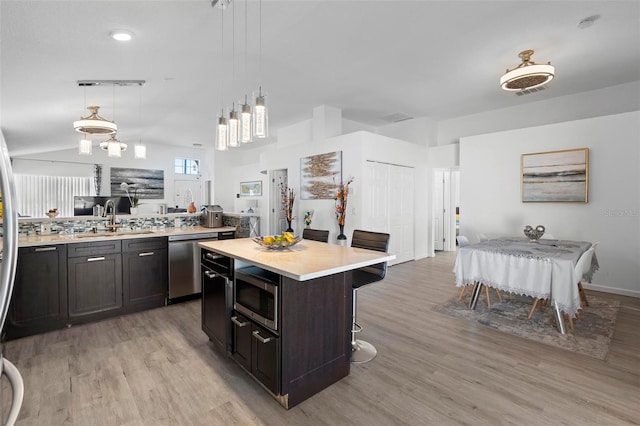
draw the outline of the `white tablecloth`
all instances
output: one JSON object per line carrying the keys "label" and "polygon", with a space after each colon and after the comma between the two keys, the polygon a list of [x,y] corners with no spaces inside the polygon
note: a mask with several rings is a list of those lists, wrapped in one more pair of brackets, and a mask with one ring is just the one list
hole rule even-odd
{"label": "white tablecloth", "polygon": [[[480,282],[504,291],[541,298],[548,298],[557,303],[559,309],[573,316],[581,306],[577,283],[584,278],[575,276],[575,265],[581,255],[592,245],[588,242],[557,240],[541,240],[533,243],[524,238],[510,238],[489,240],[459,248],[454,268],[457,287]],[[592,275],[599,266],[594,254],[590,270],[585,279],[590,281]]]}

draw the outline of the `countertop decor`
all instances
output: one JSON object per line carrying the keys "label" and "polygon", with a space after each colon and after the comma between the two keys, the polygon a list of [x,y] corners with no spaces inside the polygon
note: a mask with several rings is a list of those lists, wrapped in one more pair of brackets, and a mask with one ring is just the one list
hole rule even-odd
{"label": "countertop decor", "polygon": [[286,185],[281,181],[279,185],[280,187],[282,208],[283,208],[288,226],[286,230],[288,232],[294,232],[291,226],[291,222],[294,220],[293,213],[293,209],[295,198],[295,194],[292,188],[291,188]]}
{"label": "countertop decor", "polygon": [[347,206],[349,191],[349,185],[354,181],[354,177],[352,177],[345,183],[341,183],[336,187],[338,188],[335,199],[335,209],[336,217],[339,227],[340,231],[337,237],[338,240],[345,240],[348,238],[344,234],[344,229],[345,221],[347,210]]}

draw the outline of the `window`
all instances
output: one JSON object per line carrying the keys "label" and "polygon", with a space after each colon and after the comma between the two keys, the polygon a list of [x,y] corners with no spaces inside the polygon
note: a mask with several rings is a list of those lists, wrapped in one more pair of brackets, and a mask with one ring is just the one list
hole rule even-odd
{"label": "window", "polygon": [[176,174],[191,175],[199,175],[199,160],[191,159],[175,158],[174,170]]}

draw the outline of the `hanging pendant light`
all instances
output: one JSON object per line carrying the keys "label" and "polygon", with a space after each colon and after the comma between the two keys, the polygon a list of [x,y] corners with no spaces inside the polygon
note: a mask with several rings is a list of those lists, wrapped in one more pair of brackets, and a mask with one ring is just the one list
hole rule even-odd
{"label": "hanging pendant light", "polygon": [[240,131],[240,141],[243,143],[248,143],[252,142],[252,135],[253,131],[252,120],[252,110],[250,105],[247,100],[246,94],[245,97],[244,104],[241,105],[240,126],[239,133]]}
{"label": "hanging pendant light", "polygon": [[93,135],[109,135],[117,133],[117,125],[113,122],[103,118],[98,115],[99,106],[88,106],[87,108],[91,113],[88,117],[83,117],[79,120],[74,122],[74,129],[78,132]]}
{"label": "hanging pendant light", "polygon": [[240,145],[239,140],[239,119],[237,111],[235,111],[235,104],[233,104],[231,110],[229,114],[228,127],[228,143],[229,147],[237,147]]}
{"label": "hanging pendant light", "polygon": [[228,149],[228,121],[224,114],[223,110],[218,119],[218,124],[217,128],[215,149],[219,151],[224,151]]}
{"label": "hanging pendant light", "polygon": [[[140,138],[138,142],[134,147],[134,159],[146,159],[146,146],[142,142],[142,137],[140,134]],[[139,124],[140,132],[142,132],[142,83],[139,86]]]}
{"label": "hanging pendant light", "polygon": [[100,148],[107,151],[109,157],[118,158],[122,157],[122,152],[127,149],[127,144],[123,143],[116,139],[116,135],[111,135],[109,140],[100,143]]}
{"label": "hanging pendant light", "polygon": [[88,139],[87,135],[85,133],[82,138],[79,141],[79,149],[78,153],[81,155],[92,155],[92,141]]}
{"label": "hanging pendant light", "polygon": [[266,96],[262,93],[261,86],[258,93],[256,97],[253,114],[254,120],[253,119],[254,136],[258,138],[266,138],[268,135],[268,117],[266,103]]}

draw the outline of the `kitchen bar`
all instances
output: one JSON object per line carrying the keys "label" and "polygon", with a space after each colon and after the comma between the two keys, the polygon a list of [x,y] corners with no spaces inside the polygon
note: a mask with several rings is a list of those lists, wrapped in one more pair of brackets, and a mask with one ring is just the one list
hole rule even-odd
{"label": "kitchen bar", "polygon": [[[236,282],[231,287],[234,303],[237,308],[239,277],[250,275],[254,278],[267,277],[277,288],[274,304],[276,329],[267,327],[238,310],[228,310],[232,314],[224,318],[226,329],[233,330],[229,339],[230,356],[276,398],[282,406],[288,409],[294,406],[349,374],[351,351],[350,339],[352,311],[351,270],[358,268],[392,260],[395,255],[362,249],[341,246],[306,240],[284,250],[270,250],[260,247],[250,239],[242,239],[205,242],[198,244],[205,250],[232,259]],[[248,334],[250,341],[245,342],[242,337],[247,324],[253,332]],[[270,351],[266,359],[261,356],[267,351],[266,342],[270,344]],[[245,356],[243,349],[253,346],[254,350]],[[275,377],[265,377],[265,371],[274,373]]]}

